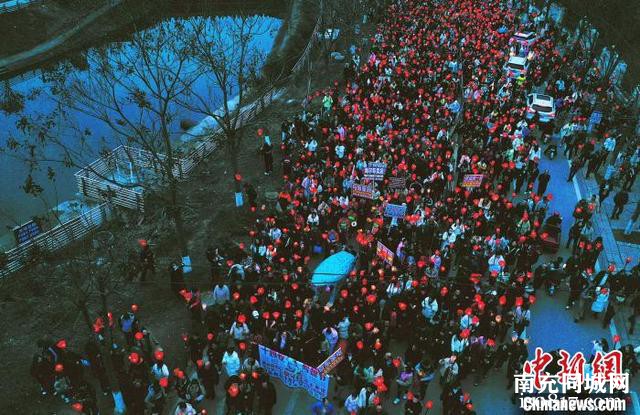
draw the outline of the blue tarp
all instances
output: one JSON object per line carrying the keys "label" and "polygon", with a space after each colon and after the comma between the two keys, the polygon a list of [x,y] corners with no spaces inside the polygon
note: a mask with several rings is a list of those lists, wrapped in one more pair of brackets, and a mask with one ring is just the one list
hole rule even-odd
{"label": "blue tarp", "polygon": [[312,285],[321,286],[333,285],[342,281],[351,271],[354,267],[356,258],[353,254],[345,251],[342,251],[332,255],[321,262],[315,270],[312,279]]}

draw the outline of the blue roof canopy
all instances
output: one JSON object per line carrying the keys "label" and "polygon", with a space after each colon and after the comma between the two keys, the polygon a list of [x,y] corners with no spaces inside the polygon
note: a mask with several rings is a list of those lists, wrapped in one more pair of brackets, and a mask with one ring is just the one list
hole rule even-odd
{"label": "blue roof canopy", "polygon": [[352,254],[346,251],[342,251],[332,255],[321,262],[315,270],[311,281],[313,285],[318,286],[334,285],[342,281],[351,272],[355,265],[356,257]]}

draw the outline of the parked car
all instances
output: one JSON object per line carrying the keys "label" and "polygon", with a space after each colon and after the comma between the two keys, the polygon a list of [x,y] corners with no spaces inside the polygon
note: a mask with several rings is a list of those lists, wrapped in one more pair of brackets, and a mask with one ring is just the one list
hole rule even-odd
{"label": "parked car", "polygon": [[535,93],[527,95],[527,106],[526,115],[527,119],[533,119],[536,113],[538,114],[540,122],[546,123],[552,121],[556,116],[556,106],[553,97],[546,95]]}
{"label": "parked car", "polygon": [[538,40],[536,32],[516,32],[510,39],[510,43],[516,42],[528,49]]}
{"label": "parked car", "polygon": [[529,66],[529,62],[526,57],[513,56],[512,55],[504,66],[503,69],[508,78],[515,78],[521,75],[521,74],[526,76]]}

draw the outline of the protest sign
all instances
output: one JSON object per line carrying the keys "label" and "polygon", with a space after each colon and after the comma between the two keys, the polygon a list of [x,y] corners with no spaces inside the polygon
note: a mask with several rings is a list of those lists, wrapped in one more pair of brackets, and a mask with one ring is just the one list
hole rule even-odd
{"label": "protest sign", "polygon": [[376,162],[369,162],[364,169],[364,176],[366,179],[379,180],[377,181],[383,180],[387,167],[386,163]]}
{"label": "protest sign", "polygon": [[304,389],[313,397],[320,400],[328,396],[329,378],[323,375],[319,369],[312,367],[283,354],[259,344],[259,359],[261,367],[271,376],[281,380],[287,387]]}
{"label": "protest sign", "polygon": [[394,255],[393,251],[392,251],[381,242],[379,240],[377,243],[376,251],[376,255],[390,265],[393,265]]}
{"label": "protest sign", "polygon": [[331,355],[323,362],[317,368],[322,375],[326,375],[337,366],[345,357],[344,350],[339,346],[336,351]]}
{"label": "protest sign", "polygon": [[352,186],[352,195],[355,197],[360,197],[369,199],[373,199],[374,187],[371,185],[358,184],[354,183]]}
{"label": "protest sign", "polygon": [[406,177],[390,177],[389,180],[389,188],[398,190],[405,189],[406,185]]}
{"label": "protest sign", "polygon": [[384,216],[388,217],[397,218],[402,218],[406,215],[407,206],[403,205],[387,204],[385,208],[384,215]]}
{"label": "protest sign", "polygon": [[462,186],[463,187],[475,188],[480,187],[481,184],[484,176],[483,174],[466,174],[463,179]]}

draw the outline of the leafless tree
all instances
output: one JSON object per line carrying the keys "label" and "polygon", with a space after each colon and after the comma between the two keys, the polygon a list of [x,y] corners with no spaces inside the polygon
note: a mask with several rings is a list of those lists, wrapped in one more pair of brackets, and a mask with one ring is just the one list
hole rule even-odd
{"label": "leafless tree", "polygon": [[202,17],[192,18],[187,22],[192,51],[202,70],[201,83],[205,85],[201,92],[191,89],[190,94],[182,97],[181,104],[190,111],[203,115],[213,121],[209,127],[208,134],[219,133],[220,141],[227,151],[230,168],[234,174],[238,171],[238,158],[241,136],[237,133],[244,120],[243,113],[247,110],[248,104],[274,85],[277,79],[269,79],[267,83],[260,76],[260,69],[265,60],[265,55],[257,43],[276,28],[272,21],[258,16],[247,16],[239,14],[233,17],[216,18]]}
{"label": "leafless tree", "polygon": [[[174,224],[176,240],[182,253],[186,253],[183,214],[184,209],[177,167],[181,154],[176,138],[179,132],[178,122],[182,109],[178,102],[181,97],[187,94],[202,73],[185,34],[185,26],[181,21],[171,20],[134,33],[130,41],[93,50],[87,53],[87,71],[64,71],[61,76],[51,76],[49,93],[57,105],[50,113],[22,117],[18,125],[24,137],[9,142],[34,170],[44,163],[57,163],[67,167],[82,168],[96,157],[105,155],[107,150],[120,145],[135,149],[127,154],[135,171],[134,181],[125,183],[116,177],[103,175],[102,179],[121,186],[152,188],[157,191],[161,205]],[[99,125],[108,131],[108,137],[100,137],[91,129],[82,124],[88,120],[91,125]],[[24,190],[34,193],[39,191],[34,185]],[[137,151],[142,149],[144,156],[142,161]],[[96,155],[98,146],[103,149]]]}

